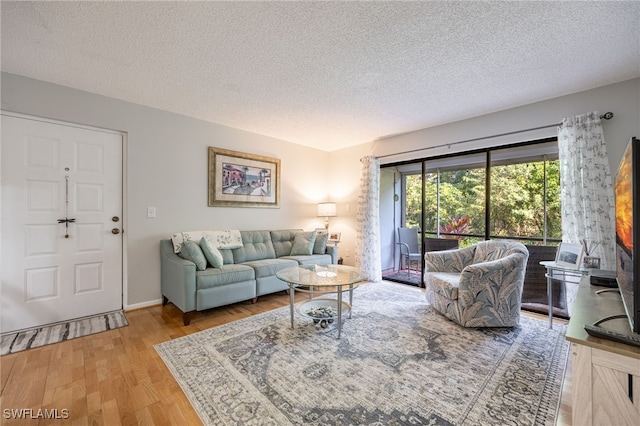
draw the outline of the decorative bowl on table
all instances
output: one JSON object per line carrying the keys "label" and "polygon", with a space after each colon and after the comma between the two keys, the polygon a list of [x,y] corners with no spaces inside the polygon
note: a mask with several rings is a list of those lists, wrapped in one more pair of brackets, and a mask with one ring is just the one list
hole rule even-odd
{"label": "decorative bowl on table", "polygon": [[[296,307],[297,312],[302,316],[316,320],[326,320],[330,319],[332,320],[338,317],[337,300],[335,299],[330,299],[316,298],[299,303]],[[351,307],[349,303],[342,301],[342,315],[347,315],[350,313]]]}

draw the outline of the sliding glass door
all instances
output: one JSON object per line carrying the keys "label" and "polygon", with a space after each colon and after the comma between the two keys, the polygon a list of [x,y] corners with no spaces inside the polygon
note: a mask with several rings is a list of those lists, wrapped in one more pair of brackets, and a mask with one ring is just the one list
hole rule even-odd
{"label": "sliding glass door", "polygon": [[[395,186],[394,202],[398,204],[399,216],[392,226],[397,250],[397,227],[417,228],[422,251],[456,247],[465,247],[480,241],[494,238],[518,240],[530,246],[540,246],[532,250],[532,261],[537,263],[555,252],[555,247],[561,238],[561,230],[557,141],[553,139],[544,141],[483,150],[467,153],[430,158],[382,167],[392,167]],[[397,252],[397,260],[390,273],[396,273],[400,280],[417,282],[409,272],[420,273],[422,269],[406,272]]]}

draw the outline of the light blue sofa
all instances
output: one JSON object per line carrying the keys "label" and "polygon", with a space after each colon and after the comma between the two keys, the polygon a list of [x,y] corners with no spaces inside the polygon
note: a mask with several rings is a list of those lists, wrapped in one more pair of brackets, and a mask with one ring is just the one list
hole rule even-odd
{"label": "light blue sofa", "polygon": [[276,277],[276,273],[283,269],[303,264],[337,264],[337,247],[314,243],[312,254],[291,255],[295,236],[303,230],[292,229],[290,230],[274,230],[240,231],[242,239],[242,247],[233,249],[220,249],[223,259],[222,267],[214,267],[206,263],[206,269],[200,271],[193,261],[185,259],[174,252],[174,246],[171,239],[161,240],[160,244],[161,266],[161,287],[163,306],[170,301],[182,311],[184,325],[190,325],[191,313],[247,300],[257,301],[258,296],[289,289],[288,285]]}

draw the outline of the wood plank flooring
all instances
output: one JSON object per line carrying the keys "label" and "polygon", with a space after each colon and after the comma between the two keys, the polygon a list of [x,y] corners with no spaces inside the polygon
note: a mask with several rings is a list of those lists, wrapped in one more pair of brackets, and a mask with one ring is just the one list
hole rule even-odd
{"label": "wood plank flooring", "polygon": [[[50,424],[81,425],[182,425],[202,424],[180,388],[154,349],[155,344],[283,306],[288,305],[288,295],[282,292],[260,297],[257,303],[244,302],[195,314],[189,326],[182,326],[182,313],[171,304],[151,307],[126,313],[130,326],[0,357],[0,425],[46,425]],[[571,389],[569,385],[571,373],[569,364],[565,379],[558,425],[571,425]],[[18,413],[27,419],[6,418]],[[48,416],[58,417],[58,419],[42,418]]]}

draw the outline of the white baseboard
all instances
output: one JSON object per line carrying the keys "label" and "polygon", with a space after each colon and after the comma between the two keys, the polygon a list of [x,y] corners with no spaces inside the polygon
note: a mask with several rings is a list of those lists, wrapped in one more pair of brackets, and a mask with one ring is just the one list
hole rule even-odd
{"label": "white baseboard", "polygon": [[162,299],[156,299],[158,300],[153,300],[124,306],[124,312],[128,311],[140,309],[159,305],[162,303]]}

